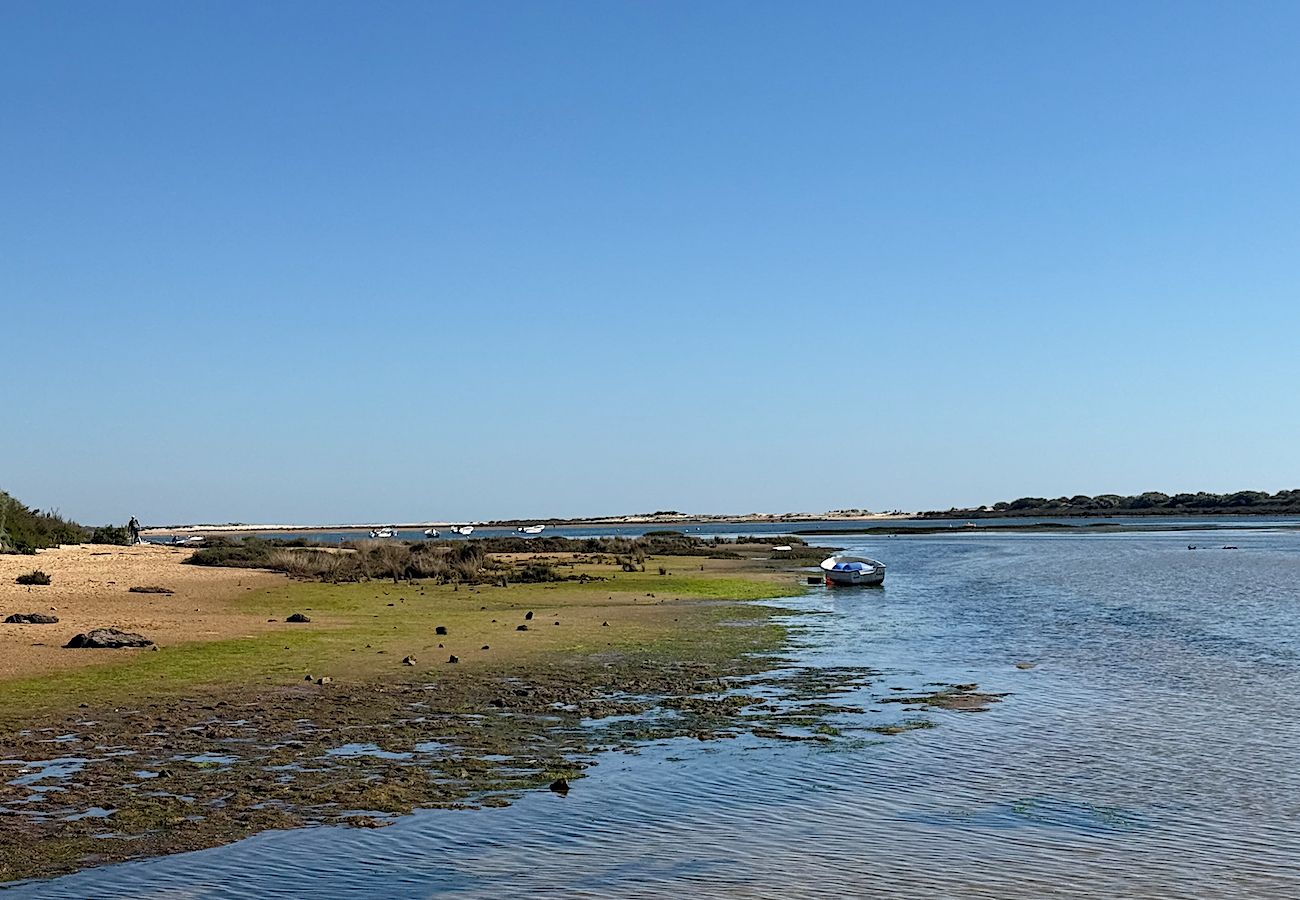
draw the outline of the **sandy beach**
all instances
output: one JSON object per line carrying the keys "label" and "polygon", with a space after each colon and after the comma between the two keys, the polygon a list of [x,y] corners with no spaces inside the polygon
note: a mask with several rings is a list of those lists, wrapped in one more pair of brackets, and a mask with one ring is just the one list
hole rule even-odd
{"label": "sandy beach", "polygon": [[[0,624],[0,680],[105,663],[103,652],[67,650],[62,647],[75,634],[106,625],[142,634],[163,646],[192,641],[248,636],[267,631],[266,617],[237,609],[236,600],[244,593],[286,581],[282,575],[253,570],[206,568],[182,564],[193,550],[146,545],[127,547],[81,545],[40,551],[35,555],[0,555],[0,620],[14,613],[42,613],[58,616],[59,623],[48,625]],[[51,585],[26,587],[15,583],[16,578],[37,568],[51,577]],[[131,586],[159,586],[174,590],[173,594],[130,594]]]}

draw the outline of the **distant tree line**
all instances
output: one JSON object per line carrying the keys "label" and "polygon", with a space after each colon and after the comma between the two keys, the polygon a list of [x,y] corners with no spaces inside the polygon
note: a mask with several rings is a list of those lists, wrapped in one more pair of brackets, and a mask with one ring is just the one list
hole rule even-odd
{"label": "distant tree line", "polygon": [[1051,499],[1039,497],[1025,497],[980,508],[958,508],[921,513],[922,517],[942,518],[991,516],[1072,516],[1105,515],[1161,516],[1225,514],[1260,514],[1277,515],[1300,514],[1300,489],[1271,493],[1258,491],[1242,491],[1226,494],[1201,492],[1170,495],[1160,492],[1150,492],[1129,496],[1106,494],[1094,496],[1080,495]]}
{"label": "distant tree line", "polygon": [[29,508],[6,492],[0,489],[0,553],[19,553],[30,554],[38,550],[66,544],[94,543],[99,544],[129,544],[128,530],[121,526],[106,526],[90,529],[66,518],[56,512]]}

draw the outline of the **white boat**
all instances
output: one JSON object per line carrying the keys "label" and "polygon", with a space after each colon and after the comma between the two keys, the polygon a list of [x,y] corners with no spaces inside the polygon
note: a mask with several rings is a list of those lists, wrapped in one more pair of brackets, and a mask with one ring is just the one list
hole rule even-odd
{"label": "white boat", "polygon": [[172,544],[178,546],[191,545],[205,542],[205,538],[201,535],[194,535],[183,537],[178,535],[173,537]]}
{"label": "white boat", "polygon": [[883,583],[886,567],[883,563],[866,557],[836,555],[828,558],[820,563],[827,584],[854,585],[879,585]]}
{"label": "white boat", "polygon": [[440,537],[440,532],[435,528],[428,528],[423,533],[426,538],[436,538]]}
{"label": "white boat", "polygon": [[518,529],[522,534],[534,535],[542,533],[546,526],[543,524],[536,524],[538,525],[525,526]]}
{"label": "white boat", "polygon": [[474,530],[474,526],[466,524],[468,525],[456,526],[450,528],[450,532],[464,536],[470,535]]}
{"label": "white boat", "polygon": [[392,525],[370,530],[369,535],[371,539],[383,539],[394,538],[396,535],[396,530]]}

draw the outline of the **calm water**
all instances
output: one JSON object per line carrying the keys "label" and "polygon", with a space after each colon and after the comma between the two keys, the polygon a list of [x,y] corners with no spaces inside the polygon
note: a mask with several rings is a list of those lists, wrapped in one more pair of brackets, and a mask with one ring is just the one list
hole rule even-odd
{"label": "calm water", "polygon": [[[1071,536],[966,534],[847,541],[890,565],[886,589],[818,589],[797,601],[797,660],[804,666],[870,665],[883,673],[875,683],[845,696],[873,711],[836,720],[845,736],[831,745],[743,740],[709,743],[675,741],[605,758],[565,798],[540,791],[503,810],[422,812],[380,831],[325,828],[262,835],[227,848],[94,870],[54,881],[11,888],[14,897],[663,897],[969,896],[974,897],[1300,897],[1300,533],[1259,529],[1237,532]],[[885,738],[862,729],[899,714],[875,702],[893,687],[915,688],[931,681],[972,682],[1011,695],[986,713],[929,712],[935,727]]]}

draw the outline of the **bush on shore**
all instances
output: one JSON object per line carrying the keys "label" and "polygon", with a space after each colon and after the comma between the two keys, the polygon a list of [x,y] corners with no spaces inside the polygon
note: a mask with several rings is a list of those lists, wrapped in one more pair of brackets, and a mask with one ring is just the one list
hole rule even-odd
{"label": "bush on shore", "polygon": [[51,577],[40,569],[34,570],[30,573],[18,576],[15,580],[16,584],[21,585],[39,585],[43,586],[51,584]]}
{"label": "bush on shore", "polygon": [[42,511],[38,509],[30,509],[4,491],[0,491],[0,552],[31,554],[38,550],[66,544],[80,544],[87,538],[88,531],[82,526],[65,518],[55,511]]}
{"label": "bush on shore", "polygon": [[130,533],[126,526],[116,526],[111,525],[97,527],[92,531],[87,542],[93,544],[129,546],[131,543]]}
{"label": "bush on shore", "polygon": [[195,565],[270,569],[293,577],[338,583],[383,579],[401,580],[426,579],[452,584],[589,580],[590,576],[559,574],[553,566],[535,559],[515,566],[500,560],[494,555],[514,553],[579,555],[612,562],[630,572],[645,571],[645,560],[654,555],[700,556],[734,558],[739,554],[724,549],[728,540],[705,541],[676,532],[662,532],[637,538],[609,537],[576,540],[557,537],[534,539],[510,537],[476,539],[442,543],[387,540],[361,540],[337,546],[312,545],[300,537],[289,541],[251,537],[240,539],[214,537],[185,561]]}

